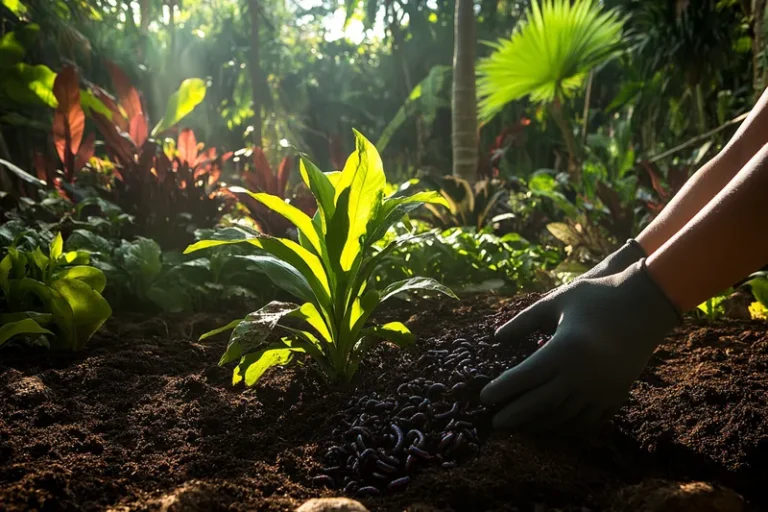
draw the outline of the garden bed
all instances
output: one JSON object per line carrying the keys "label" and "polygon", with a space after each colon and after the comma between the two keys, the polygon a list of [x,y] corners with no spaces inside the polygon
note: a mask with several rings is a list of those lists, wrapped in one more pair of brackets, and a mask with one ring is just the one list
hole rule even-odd
{"label": "garden bed", "polygon": [[[331,445],[338,443],[340,422],[348,412],[350,400],[370,395],[398,401],[400,385],[418,377],[438,381],[426,352],[444,349],[462,338],[491,344],[491,332],[533,298],[502,299],[478,297],[457,302],[446,299],[391,307],[380,314],[378,320],[404,319],[421,341],[409,352],[382,346],[361,366],[354,389],[326,387],[309,368],[276,369],[268,374],[255,390],[230,387],[231,369],[216,366],[226,344],[225,335],[198,343],[197,335],[230,319],[198,316],[143,319],[112,318],[83,353],[70,355],[5,353],[0,364],[0,508],[7,510],[218,510],[291,510],[311,497],[339,495],[342,491],[325,488],[317,477],[328,462],[323,456]],[[748,510],[766,510],[768,502],[760,490],[768,479],[768,333],[764,322],[721,321],[713,325],[687,323],[662,346],[633,392],[629,405],[597,434],[581,440],[538,433],[487,436],[481,416],[476,421],[480,457],[464,456],[453,469],[427,463],[412,471],[411,480],[402,491],[360,499],[372,510],[460,510],[641,510],[629,504],[649,494],[646,488],[632,496],[632,485],[661,479],[679,482],[706,481],[730,487],[745,497]],[[518,345],[493,348],[492,369],[514,363],[535,349],[537,340],[524,340]]]}

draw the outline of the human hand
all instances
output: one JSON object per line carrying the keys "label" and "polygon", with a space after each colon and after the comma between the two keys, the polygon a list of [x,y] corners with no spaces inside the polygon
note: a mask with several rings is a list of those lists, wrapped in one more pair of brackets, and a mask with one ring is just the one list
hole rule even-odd
{"label": "human hand", "polygon": [[555,290],[522,312],[496,331],[496,338],[505,343],[523,339],[538,330],[555,333],[551,339],[519,365],[507,371],[486,386],[480,396],[482,402],[497,409],[493,422],[495,428],[512,429],[521,427],[554,428],[567,426],[572,429],[581,430],[596,426],[615,412],[626,398],[630,387],[647,364],[655,348],[672,329],[681,323],[680,314],[648,273],[644,259],[629,266],[626,270],[607,277],[580,280]]}

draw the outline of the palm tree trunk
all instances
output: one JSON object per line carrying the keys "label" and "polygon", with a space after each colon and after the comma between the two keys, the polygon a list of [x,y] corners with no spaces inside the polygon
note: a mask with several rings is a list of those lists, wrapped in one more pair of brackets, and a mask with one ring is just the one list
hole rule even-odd
{"label": "palm tree trunk", "polygon": [[252,121],[254,146],[262,147],[263,142],[261,108],[261,87],[262,83],[261,76],[260,53],[259,26],[259,9],[258,0],[249,0],[248,5],[251,25],[249,63],[252,94],[252,108],[254,113]]}
{"label": "palm tree trunk", "polygon": [[566,117],[562,102],[556,98],[550,105],[550,109],[552,117],[562,134],[568,155],[568,171],[571,178],[574,182],[578,183],[581,178],[581,171],[579,163],[579,158],[577,144],[571,126]]}
{"label": "palm tree trunk", "polygon": [[455,0],[454,39],[453,79],[452,100],[452,131],[453,175],[473,182],[476,180],[478,152],[477,102],[476,98],[475,71],[476,24],[472,0]]}

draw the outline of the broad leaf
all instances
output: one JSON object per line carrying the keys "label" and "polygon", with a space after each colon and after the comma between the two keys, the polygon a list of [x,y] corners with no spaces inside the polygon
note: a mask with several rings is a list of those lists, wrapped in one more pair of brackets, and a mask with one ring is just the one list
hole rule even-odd
{"label": "broad leaf", "polygon": [[197,105],[202,102],[206,94],[206,86],[204,80],[197,78],[183,80],[179,89],[171,97],[167,105],[165,114],[162,120],[156,125],[151,134],[154,137],[177,124],[182,119],[194,110]]}
{"label": "broad leaf", "polygon": [[369,233],[367,244],[372,244],[379,240],[384,236],[391,226],[395,224],[406,215],[417,208],[425,204],[433,204],[445,206],[447,208],[448,204],[444,197],[437,192],[431,191],[424,191],[405,198],[393,198],[385,200],[368,228]]}
{"label": "broad leaf", "polygon": [[225,364],[257,350],[265,344],[268,337],[282,318],[299,308],[294,304],[274,301],[249,314],[234,328],[226,352],[219,361],[219,365]]}
{"label": "broad leaf", "polygon": [[242,319],[236,319],[224,326],[214,329],[203,334],[198,338],[198,342],[224,332],[230,331],[238,326],[242,321]]}
{"label": "broad leaf", "polygon": [[47,313],[43,313],[32,311],[23,311],[25,312],[9,313],[0,314],[0,325],[12,322],[17,322],[26,319],[32,319],[41,326],[45,326],[54,320],[53,314]]}
{"label": "broad leaf", "polygon": [[308,302],[303,304],[300,308],[289,314],[290,317],[298,318],[306,322],[317,331],[317,332],[326,342],[331,343],[333,339],[323,316],[313,303]]}
{"label": "broad leaf", "polygon": [[25,63],[18,63],[12,67],[3,69],[3,79],[0,85],[11,100],[21,105],[36,105],[57,108],[58,102],[53,92],[53,85],[56,75],[51,69],[44,65],[33,66]]}
{"label": "broad leaf", "polygon": [[58,105],[54,113],[53,128],[53,136],[58,156],[68,172],[73,172],[77,170],[68,168],[75,163],[71,159],[78,154],[83,137],[85,125],[85,114],[80,103],[80,97],[79,78],[74,67],[66,65],[57,76],[53,85],[53,91],[58,101]]}
{"label": "broad leaf", "polygon": [[306,279],[297,269],[286,262],[273,256],[259,255],[241,255],[238,259],[249,262],[260,272],[264,274],[275,284],[294,296],[305,301],[312,301],[316,300],[314,292]]}
{"label": "broad leaf", "polygon": [[61,233],[59,232],[54,239],[50,247],[49,256],[51,260],[57,260],[62,255],[63,249],[63,239]]}
{"label": "broad leaf", "polygon": [[29,318],[18,321],[0,325],[0,345],[2,345],[14,336],[26,334],[45,334],[52,335],[52,332],[42,327],[34,320]]}
{"label": "broad leaf", "polygon": [[363,330],[362,333],[365,336],[377,336],[393,343],[402,349],[410,346],[415,342],[415,337],[405,325],[400,322],[391,322],[380,326],[377,326]]}
{"label": "broad leaf", "polygon": [[233,375],[233,386],[244,381],[246,386],[254,386],[268,369],[274,366],[284,366],[291,362],[295,353],[302,350],[288,347],[283,344],[274,344],[269,347],[247,355],[243,357],[240,363],[235,369]]}
{"label": "broad leaf", "polygon": [[34,176],[23,170],[14,164],[4,159],[0,159],[0,165],[5,167],[12,172],[18,177],[26,182],[41,188],[43,188],[46,186],[46,182]]}
{"label": "broad leaf", "polygon": [[337,215],[346,213],[349,224],[345,242],[340,261],[341,268],[345,271],[349,271],[361,249],[361,239],[366,233],[367,225],[381,203],[386,182],[381,159],[374,146],[359,132],[355,131],[356,141],[356,151],[349,158],[342,172],[336,187],[335,199],[337,206],[340,196],[345,190],[349,188],[349,197],[346,212],[337,210]]}
{"label": "broad leaf", "polygon": [[323,244],[312,220],[308,215],[299,209],[291,205],[279,197],[265,193],[253,193],[241,187],[229,187],[232,192],[238,194],[247,194],[255,200],[263,204],[268,208],[282,216],[295,225],[302,236],[306,238],[318,256],[323,256],[326,252]]}
{"label": "broad leaf", "polygon": [[92,266],[80,265],[76,266],[66,267],[55,273],[55,278],[61,280],[78,280],[84,282],[94,290],[99,293],[103,292],[106,285],[106,277],[102,271]]}
{"label": "broad leaf", "polygon": [[327,226],[335,213],[335,190],[333,185],[327,175],[320,171],[312,162],[305,158],[301,158],[300,163],[300,171],[303,181],[312,192],[317,202],[319,217],[321,224],[323,234],[327,233]]}
{"label": "broad leaf", "polygon": [[400,293],[415,290],[422,290],[435,291],[455,299],[459,299],[450,289],[431,278],[416,277],[393,283],[385,288],[382,293],[381,303]]}
{"label": "broad leaf", "polygon": [[80,350],[92,336],[112,314],[111,308],[106,300],[86,283],[78,280],[56,280],[50,286],[60,293],[68,303],[71,308],[73,316],[73,323],[76,330],[76,345],[71,349]]}

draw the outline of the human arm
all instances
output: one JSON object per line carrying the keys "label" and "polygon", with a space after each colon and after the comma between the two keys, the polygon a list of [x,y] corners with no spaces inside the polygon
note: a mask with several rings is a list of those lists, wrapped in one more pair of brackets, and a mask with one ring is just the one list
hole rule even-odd
{"label": "human arm", "polygon": [[748,116],[724,148],[689,178],[683,187],[657,217],[638,235],[637,240],[643,248],[646,254],[651,255],[680,230],[725,187],[736,174],[760,149],[766,141],[768,130],[768,89],[766,89]]}
{"label": "human arm", "polygon": [[637,379],[657,346],[680,321],[680,312],[686,311],[768,261],[768,238],[760,236],[765,216],[760,214],[768,184],[768,145],[765,145],[708,204],[654,254],[611,276],[579,281],[555,291],[519,314],[496,332],[497,338],[505,342],[521,340],[539,329],[555,333],[551,339],[521,364],[507,371],[482,389],[481,401],[495,409],[494,424],[497,428],[516,428],[526,426],[542,428],[568,425],[574,428],[591,427],[610,416],[624,400],[632,383]]}

